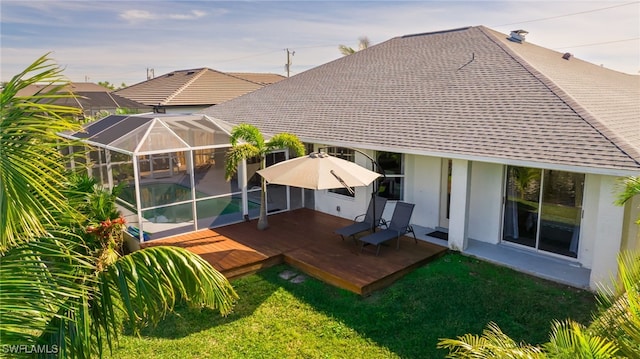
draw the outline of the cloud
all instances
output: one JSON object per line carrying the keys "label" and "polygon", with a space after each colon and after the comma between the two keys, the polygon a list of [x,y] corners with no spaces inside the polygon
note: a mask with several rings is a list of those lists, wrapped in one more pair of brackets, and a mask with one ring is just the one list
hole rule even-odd
{"label": "cloud", "polygon": [[[119,16],[120,18],[130,22],[135,22],[151,20],[160,20],[164,19],[181,20],[192,20],[204,17],[207,15],[207,12],[199,10],[192,10],[188,12],[184,13],[179,13],[165,14],[155,13],[145,10],[131,9],[120,13]],[[217,13],[221,14],[224,13],[220,11]]]}
{"label": "cloud", "polygon": [[3,4],[0,18],[2,23],[0,60],[2,80],[7,80],[45,52],[54,51],[53,55],[65,69],[65,75],[74,81],[92,80],[131,84],[146,80],[146,68],[154,68],[157,75],[180,69],[207,67],[222,71],[284,73],[284,65],[287,60],[286,48],[294,51],[292,73],[298,73],[341,57],[338,44],[356,47],[359,36],[368,36],[373,45],[397,36],[443,30],[472,25],[483,25],[506,34],[517,27],[529,31],[528,42],[562,52],[569,51],[576,57],[608,68],[635,74],[640,70],[640,40],[616,41],[640,37],[640,2],[581,14],[586,10],[609,7],[608,3],[531,1],[506,2],[486,1],[375,1],[371,2],[279,1],[172,1],[100,2],[81,0],[56,2],[30,1],[0,0]]}
{"label": "cloud", "polygon": [[203,11],[196,10],[192,10],[190,14],[171,14],[167,16],[172,19],[183,20],[191,20],[203,17],[207,15],[207,13]]}
{"label": "cloud", "polygon": [[155,19],[158,17],[157,16],[148,11],[142,10],[137,10],[133,9],[135,10],[127,10],[123,12],[119,15],[119,17],[125,20],[132,22],[138,20],[150,20]]}

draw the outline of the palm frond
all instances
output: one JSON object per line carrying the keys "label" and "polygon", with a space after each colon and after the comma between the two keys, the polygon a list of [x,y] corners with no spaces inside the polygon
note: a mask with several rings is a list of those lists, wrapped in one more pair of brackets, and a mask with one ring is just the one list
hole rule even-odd
{"label": "palm frond", "polygon": [[264,137],[257,127],[249,124],[244,123],[236,126],[232,129],[230,139],[232,146],[235,146],[240,141],[242,141],[253,145],[257,148],[263,150],[265,147],[265,141]]}
{"label": "palm frond", "polygon": [[2,253],[0,269],[0,334],[4,344],[16,344],[35,343],[40,335],[46,331],[49,322],[60,315],[61,309],[70,309],[68,300],[82,298],[93,285],[90,281],[77,280],[94,271],[94,263],[83,254],[85,248],[79,243],[79,239],[66,231],[61,231],[48,237],[37,238],[13,247]]}
{"label": "palm frond", "polygon": [[570,320],[561,322],[559,321],[553,321],[550,337],[550,341],[544,345],[547,355],[554,358],[601,358],[603,359],[616,357],[618,349],[614,342],[599,336],[589,334],[587,330],[580,324]]}
{"label": "palm frond", "polygon": [[449,349],[448,358],[468,358],[481,359],[516,358],[520,359],[539,358],[543,358],[541,348],[525,344],[519,344],[502,332],[500,328],[491,321],[481,335],[466,334],[455,339],[441,339],[438,344],[438,348]]}
{"label": "palm frond", "polygon": [[615,281],[614,287],[601,287],[599,292],[598,299],[599,308],[589,328],[590,332],[615,342],[620,348],[621,353],[628,357],[640,357],[640,256],[639,252],[625,251],[618,256],[619,279]]}
{"label": "palm frond", "polygon": [[[61,88],[68,83],[61,75],[61,69],[50,61],[45,54],[6,84],[0,95],[0,148],[0,232],[0,248],[4,248],[19,241],[21,235],[43,236],[46,232],[46,227],[56,223],[51,211],[72,213],[60,190],[64,181],[65,159],[58,147],[71,143],[57,134],[66,131],[76,131],[81,128],[79,123],[73,120],[73,116],[79,113],[79,109],[51,104],[54,99],[74,97],[72,94],[60,94]],[[18,91],[36,83],[50,84],[36,96],[18,97]]]}
{"label": "palm frond", "polygon": [[185,302],[194,307],[205,307],[218,310],[225,315],[230,312],[235,301],[238,297],[227,279],[199,256],[178,247],[159,246],[143,249],[123,257],[103,271],[98,274],[96,286],[82,296],[70,298],[38,341],[64,349],[63,357],[70,356],[82,358],[92,358],[96,353],[101,357],[104,343],[110,348],[117,338],[121,328],[117,311],[121,311],[132,329],[136,332],[143,326],[156,323],[161,319],[180,302]]}
{"label": "palm frond", "polygon": [[370,40],[365,36],[361,36],[363,37],[359,37],[359,50],[363,50],[369,47],[370,45]]}
{"label": "palm frond", "polygon": [[346,55],[350,55],[355,53],[356,51],[352,48],[345,45],[339,45],[338,48],[341,53],[342,54],[346,56]]}
{"label": "palm frond", "polygon": [[622,189],[618,193],[617,198],[615,203],[618,205],[623,205],[629,200],[633,197],[640,194],[640,176],[629,176],[624,178],[621,182]]}
{"label": "palm frond", "polygon": [[102,292],[105,299],[112,298],[117,298],[121,300],[132,325],[135,327],[137,319],[142,319],[146,322],[156,322],[164,316],[179,301],[183,300],[192,305],[206,307],[219,310],[222,315],[230,312],[237,295],[227,279],[199,256],[181,248],[165,246],[158,246],[144,249],[123,257],[100,274],[99,279],[102,284]]}
{"label": "palm frond", "polygon": [[228,182],[237,171],[238,166],[243,160],[262,155],[260,149],[251,144],[246,143],[244,144],[238,144],[228,150],[226,154],[225,167],[225,177]]}
{"label": "palm frond", "polygon": [[280,133],[275,135],[265,144],[269,151],[280,149],[289,149],[293,152],[295,156],[301,156],[305,154],[305,148],[303,143],[299,140],[297,136],[289,133]]}

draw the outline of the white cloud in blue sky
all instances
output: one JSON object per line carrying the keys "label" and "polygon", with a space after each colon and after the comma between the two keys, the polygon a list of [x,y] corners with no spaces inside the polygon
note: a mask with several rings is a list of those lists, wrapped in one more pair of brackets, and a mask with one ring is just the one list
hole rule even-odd
{"label": "white cloud in blue sky", "polygon": [[34,60],[47,52],[65,69],[64,74],[73,81],[104,81],[131,84],[146,80],[146,68],[153,68],[156,76],[175,70],[206,67],[222,71],[267,72],[285,74],[286,48],[294,52],[291,70],[295,74],[341,57],[337,48],[339,44],[356,47],[358,36],[368,36],[373,45],[397,36],[477,25],[483,25],[505,33],[521,28],[529,31],[527,41],[559,51],[573,53],[576,57],[620,71],[636,74],[640,71],[640,3],[594,1],[442,1],[344,1],[336,2],[314,1],[86,1],[45,1],[1,0],[0,5],[0,69],[3,82],[22,70]]}

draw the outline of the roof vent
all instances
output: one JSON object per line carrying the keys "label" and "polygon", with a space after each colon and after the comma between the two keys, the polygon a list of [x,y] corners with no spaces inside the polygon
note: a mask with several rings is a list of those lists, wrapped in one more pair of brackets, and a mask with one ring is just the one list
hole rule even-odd
{"label": "roof vent", "polygon": [[167,77],[173,76],[176,74],[174,73],[171,73],[167,74]]}
{"label": "roof vent", "polygon": [[195,72],[196,71],[188,71],[186,75],[193,75]]}
{"label": "roof vent", "polygon": [[519,30],[515,30],[511,31],[510,36],[508,39],[514,42],[521,43],[525,41],[525,36],[529,33],[526,31],[521,29]]}
{"label": "roof vent", "polygon": [[568,53],[564,53],[562,57],[563,59],[568,60],[572,57],[572,54],[567,52]]}

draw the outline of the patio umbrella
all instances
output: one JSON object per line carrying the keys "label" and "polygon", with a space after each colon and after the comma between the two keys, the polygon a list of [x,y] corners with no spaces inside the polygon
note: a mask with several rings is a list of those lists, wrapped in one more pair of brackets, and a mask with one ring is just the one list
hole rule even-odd
{"label": "patio umbrella", "polygon": [[367,169],[355,163],[335,157],[327,155],[326,153],[320,152],[301,157],[296,158],[278,163],[261,170],[257,171],[269,184],[277,184],[318,190],[322,189],[347,188],[350,192],[352,187],[367,186],[377,178],[381,176],[381,174]]}

